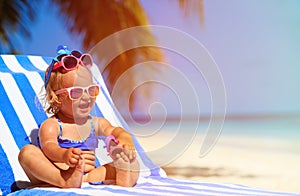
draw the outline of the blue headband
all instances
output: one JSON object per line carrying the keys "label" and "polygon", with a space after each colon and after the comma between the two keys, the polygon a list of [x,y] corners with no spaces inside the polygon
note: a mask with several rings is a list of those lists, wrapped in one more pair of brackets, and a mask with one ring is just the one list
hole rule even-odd
{"label": "blue headband", "polygon": [[67,46],[61,45],[60,44],[57,48],[56,53],[57,51],[57,55],[54,59],[54,60],[59,61],[57,58],[58,56],[65,55],[71,55],[71,51],[68,50]]}
{"label": "blue headband", "polygon": [[50,78],[51,73],[55,63],[58,62],[59,62],[58,57],[62,55],[71,55],[71,53],[68,49],[67,46],[63,45],[59,45],[57,48],[56,53],[57,51],[57,56],[53,58],[53,59],[49,67],[49,69],[45,78],[45,89],[46,89],[48,82]]}

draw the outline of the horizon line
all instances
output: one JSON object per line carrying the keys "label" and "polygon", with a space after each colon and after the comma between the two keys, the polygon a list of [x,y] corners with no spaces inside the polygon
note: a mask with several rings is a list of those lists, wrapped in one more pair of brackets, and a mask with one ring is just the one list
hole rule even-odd
{"label": "horizon line", "polygon": [[[233,114],[225,115],[225,117],[215,115],[214,118],[222,120],[224,118],[225,122],[227,120],[256,120],[260,119],[262,120],[273,119],[294,118],[299,118],[300,120],[300,112],[298,113],[266,113],[238,114]],[[193,121],[197,120],[200,121],[207,121],[211,119],[211,115],[202,115],[198,117],[196,116],[191,115],[187,116],[178,116],[174,115],[165,117],[161,117],[157,116],[153,117],[144,115],[140,116],[135,116],[127,117],[123,117],[126,122],[148,122],[153,121],[157,122],[162,121],[163,118],[165,122],[166,121],[180,121],[178,120]]]}

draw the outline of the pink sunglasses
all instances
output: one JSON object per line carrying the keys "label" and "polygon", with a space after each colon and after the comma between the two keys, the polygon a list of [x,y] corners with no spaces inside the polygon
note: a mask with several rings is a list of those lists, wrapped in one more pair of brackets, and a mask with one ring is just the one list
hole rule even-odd
{"label": "pink sunglasses", "polygon": [[76,69],[79,65],[80,64],[87,67],[91,67],[93,65],[93,61],[91,55],[89,54],[82,54],[78,59],[76,56],[70,55],[63,56],[59,62],[55,63],[53,70],[55,70],[60,67],[62,67],[66,70],[68,71]]}
{"label": "pink sunglasses", "polygon": [[68,92],[68,95],[71,100],[77,100],[83,97],[84,92],[87,92],[88,96],[92,98],[96,98],[99,94],[100,90],[100,86],[96,84],[91,85],[86,87],[75,87],[77,86],[62,89],[55,91],[55,93],[56,95],[61,94],[65,92]]}

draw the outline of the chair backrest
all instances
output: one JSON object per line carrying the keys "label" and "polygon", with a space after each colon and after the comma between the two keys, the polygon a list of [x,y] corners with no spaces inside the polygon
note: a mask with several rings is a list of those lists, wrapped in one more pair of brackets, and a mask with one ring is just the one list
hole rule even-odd
{"label": "chair backrest", "polygon": [[[28,180],[28,179],[20,166],[17,159],[20,149],[25,145],[31,143],[35,143],[39,125],[49,116],[43,110],[41,101],[37,98],[40,94],[44,83],[43,79],[45,70],[51,62],[52,58],[48,57],[34,56],[0,55],[0,60],[0,138],[0,184],[9,183],[19,180]],[[101,93],[97,98],[95,106],[92,112],[92,115],[103,117],[109,120],[115,126],[121,126],[131,132],[128,126],[116,109],[110,96],[100,72],[96,65],[91,68],[95,81],[101,85]],[[165,175],[165,173],[150,160],[134,136],[138,158],[140,162],[143,176],[156,175]],[[98,148],[97,155],[102,156],[106,154],[102,148]],[[108,158],[98,157],[102,164],[111,160]]]}

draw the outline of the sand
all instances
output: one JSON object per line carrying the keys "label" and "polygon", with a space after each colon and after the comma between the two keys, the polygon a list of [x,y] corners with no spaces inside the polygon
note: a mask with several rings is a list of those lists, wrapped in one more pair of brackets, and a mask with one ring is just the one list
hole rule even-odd
{"label": "sand", "polygon": [[[283,191],[300,193],[300,183],[299,179],[300,171],[300,148],[297,144],[277,139],[258,138],[246,136],[225,136],[221,135],[218,141],[211,151],[205,157],[199,157],[200,145],[204,136],[198,134],[194,139],[186,150],[174,160],[166,161],[166,157],[168,156],[168,152],[163,148],[168,139],[172,140],[172,136],[165,132],[152,137],[136,137],[154,162],[162,166],[170,177],[198,180],[202,182],[211,182],[239,184],[251,187],[279,191]],[[182,145],[179,141],[178,146]],[[169,149],[170,154],[173,150]]]}

